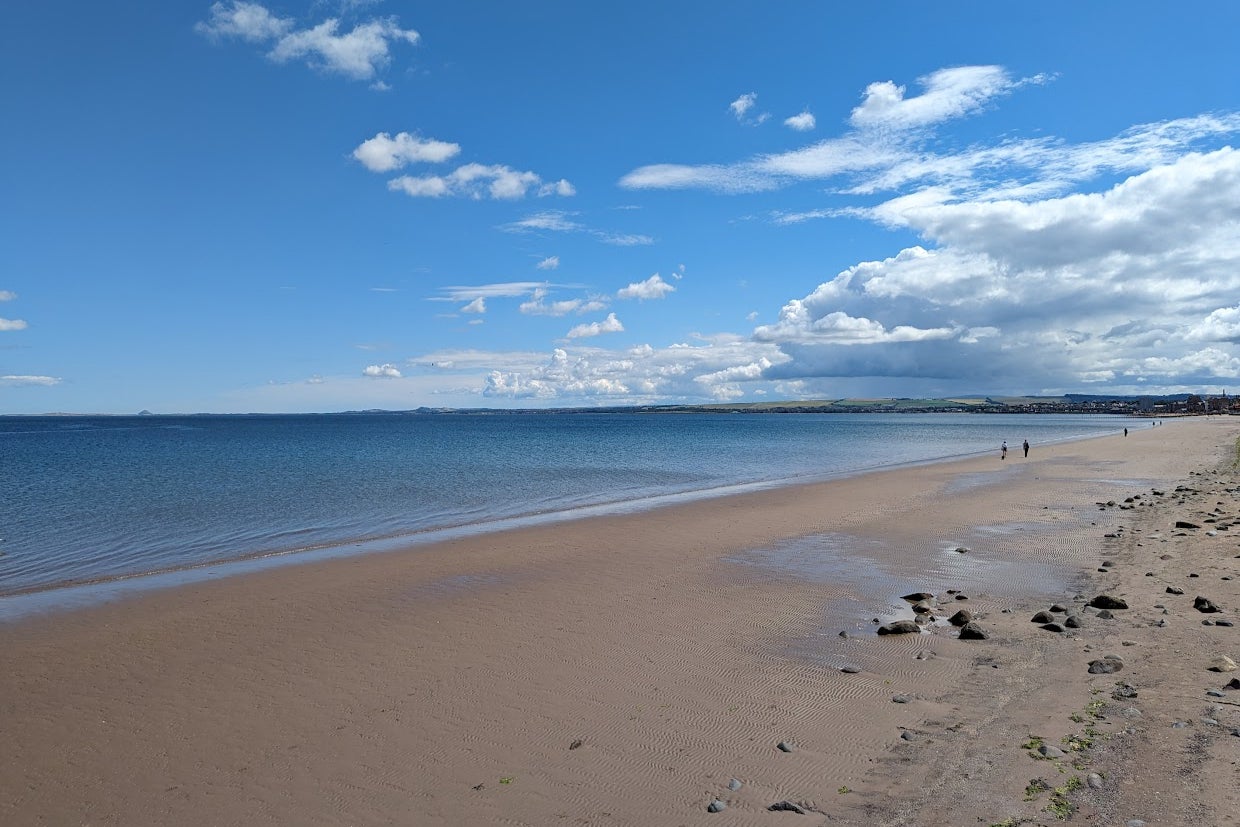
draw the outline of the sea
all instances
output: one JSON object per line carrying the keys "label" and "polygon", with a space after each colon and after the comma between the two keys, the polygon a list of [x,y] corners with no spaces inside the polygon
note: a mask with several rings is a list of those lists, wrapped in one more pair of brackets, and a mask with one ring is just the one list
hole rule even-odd
{"label": "sea", "polygon": [[373,553],[464,534],[494,531],[523,524],[650,508],[673,502],[855,475],[870,470],[992,453],[1006,440],[1016,459],[1023,439],[1034,445],[1119,433],[1134,421],[1122,416],[1026,414],[906,414],[516,412],[68,417],[0,416],[0,619],[122,596],[130,592],[311,559]]}

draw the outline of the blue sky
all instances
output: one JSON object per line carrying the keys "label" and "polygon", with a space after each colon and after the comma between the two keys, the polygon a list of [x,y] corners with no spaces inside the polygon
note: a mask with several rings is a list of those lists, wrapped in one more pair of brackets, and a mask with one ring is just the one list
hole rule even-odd
{"label": "blue sky", "polygon": [[0,413],[322,411],[370,408],[580,406],[887,396],[1236,391],[1240,380],[1240,49],[1240,7],[1230,3],[1165,3],[479,2],[48,2],[13,5],[0,35],[0,182]]}

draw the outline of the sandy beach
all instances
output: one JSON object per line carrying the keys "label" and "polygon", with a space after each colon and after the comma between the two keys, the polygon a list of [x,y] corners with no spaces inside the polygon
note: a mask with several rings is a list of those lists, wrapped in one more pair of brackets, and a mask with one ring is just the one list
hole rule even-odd
{"label": "sandy beach", "polygon": [[[881,471],[858,477],[466,538],[400,551],[276,569],[0,625],[0,824],[24,824],[831,825],[1240,825],[1240,692],[1225,659],[1240,660],[1240,495],[1236,418],[1198,418],[1155,426],[1137,419],[1129,433],[960,461]],[[915,634],[877,635],[879,625],[913,617],[913,592],[928,592],[929,621]],[[963,641],[949,618],[963,608],[987,638]],[[1099,594],[1118,598],[1127,608],[1088,607]],[[1030,619],[1045,609],[1062,632]],[[1221,611],[1194,608],[1200,596]]]}

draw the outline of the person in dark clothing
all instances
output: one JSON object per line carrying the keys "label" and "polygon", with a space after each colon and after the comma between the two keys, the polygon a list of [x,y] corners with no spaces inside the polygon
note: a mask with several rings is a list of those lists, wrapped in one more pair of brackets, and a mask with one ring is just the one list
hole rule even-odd
{"label": "person in dark clothing", "polygon": [[1028,456],[1030,447],[1028,440],[1024,440],[1023,445],[1024,458]]}

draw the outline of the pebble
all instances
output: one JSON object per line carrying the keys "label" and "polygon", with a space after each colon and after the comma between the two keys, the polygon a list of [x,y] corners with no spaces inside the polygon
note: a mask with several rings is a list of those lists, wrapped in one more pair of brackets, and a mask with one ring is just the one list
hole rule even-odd
{"label": "pebble", "polygon": [[731,778],[728,784],[728,789],[733,792],[738,791],[742,788],[743,785],[742,782],[735,778]]}
{"label": "pebble", "polygon": [[900,704],[905,704],[909,703],[911,699],[908,695],[902,694],[897,694],[892,697],[892,702]]}
{"label": "pebble", "polygon": [[799,814],[806,814],[806,810],[798,804],[785,800],[768,805],[767,811],[782,811],[791,812]]}
{"label": "pebble", "polygon": [[1063,750],[1052,745],[1043,744],[1038,748],[1038,752],[1044,757],[1050,759],[1062,758],[1065,754]]}
{"label": "pebble", "polygon": [[1139,819],[1132,819],[1126,822],[1125,827],[1146,827],[1146,821]]}
{"label": "pebble", "polygon": [[907,741],[913,741],[918,739],[918,735],[908,730],[901,731],[900,739]]}
{"label": "pebble", "polygon": [[1190,725],[1186,722],[1182,721],[1177,721],[1172,724],[1172,728],[1176,728],[1177,729],[1182,728],[1186,728]]}
{"label": "pebble", "polygon": [[786,741],[782,741],[777,744],[777,748],[782,752],[789,753],[793,751],[794,749],[793,745]]}
{"label": "pebble", "polygon": [[842,667],[840,671],[847,674],[854,674],[862,672],[861,668],[853,665],[847,665]]}
{"label": "pebble", "polygon": [[1087,783],[1090,788],[1095,790],[1103,788],[1103,778],[1097,773],[1090,773],[1087,777]]}
{"label": "pebble", "polygon": [[719,799],[715,799],[707,806],[707,811],[711,813],[717,813],[723,811],[728,806],[725,802]]}

